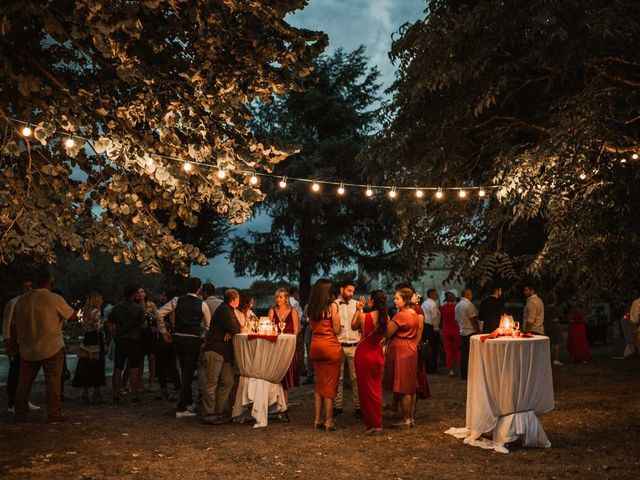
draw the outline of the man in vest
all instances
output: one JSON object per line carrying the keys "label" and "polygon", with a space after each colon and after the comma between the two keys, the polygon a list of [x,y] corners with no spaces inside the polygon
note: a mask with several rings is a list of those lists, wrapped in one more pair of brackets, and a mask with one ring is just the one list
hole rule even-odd
{"label": "man in vest", "polygon": [[[193,376],[197,367],[201,344],[201,339],[205,325],[209,325],[211,317],[209,309],[199,296],[202,283],[199,278],[194,277],[189,279],[187,286],[187,294],[173,299],[159,309],[158,316],[161,318],[175,311],[175,327],[172,339],[181,368],[182,382],[180,395],[176,410],[176,418],[186,418],[195,416],[193,403],[192,382]],[[172,336],[160,328],[161,332],[165,339]]]}

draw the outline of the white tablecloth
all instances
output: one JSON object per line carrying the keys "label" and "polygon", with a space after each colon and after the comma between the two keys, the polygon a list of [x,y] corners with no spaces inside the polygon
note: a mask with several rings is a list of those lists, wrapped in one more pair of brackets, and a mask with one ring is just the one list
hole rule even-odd
{"label": "white tablecloth", "polygon": [[[551,411],[554,407],[554,397],[548,336],[536,336],[532,338],[519,338],[501,337],[480,342],[480,335],[475,335],[471,338],[467,387],[466,420],[466,428],[450,428],[447,433],[464,439],[464,443],[485,448],[490,448],[503,453],[509,452],[503,445],[522,436],[524,446],[549,448],[551,445],[536,415]],[[493,431],[493,441],[481,438],[482,434]]]}
{"label": "white tablecloth", "polygon": [[258,338],[249,340],[247,334],[238,334],[233,337],[235,363],[240,373],[239,386],[232,414],[234,418],[242,417],[247,407],[252,404],[251,414],[256,420],[254,428],[267,426],[269,413],[273,413],[285,411],[287,407],[281,382],[291,363],[296,349],[296,337],[291,334],[280,334],[276,343]]}

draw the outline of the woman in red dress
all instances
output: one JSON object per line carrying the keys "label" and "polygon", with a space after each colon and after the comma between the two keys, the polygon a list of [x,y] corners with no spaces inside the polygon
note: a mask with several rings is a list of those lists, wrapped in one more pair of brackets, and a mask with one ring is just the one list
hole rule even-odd
{"label": "woman in red dress", "polygon": [[412,422],[414,397],[417,389],[418,367],[417,336],[419,328],[417,315],[411,306],[411,302],[414,292],[409,288],[402,288],[395,293],[394,302],[399,310],[390,322],[387,331],[388,344],[385,374],[385,387],[393,392],[395,399],[399,401],[403,420],[392,425],[396,427],[412,427]]}
{"label": "woman in red dress", "polygon": [[379,435],[382,430],[382,383],[384,368],[384,356],[381,343],[385,339],[388,320],[386,294],[380,290],[373,290],[367,302],[370,311],[363,315],[364,301],[359,302],[350,327],[354,330],[359,329],[361,333],[361,339],[356,348],[354,359],[360,405],[363,421],[368,429],[365,433],[369,435]]}
{"label": "woman in red dress", "polygon": [[[289,299],[289,294],[286,289],[280,288],[275,291],[275,305],[269,310],[268,315],[271,321],[278,325],[282,322],[286,323],[282,333],[297,335],[298,333],[300,324],[297,311],[291,307]],[[296,350],[290,366],[281,383],[283,387],[285,396],[285,401],[288,405],[288,388],[300,386],[300,377],[298,355]]]}
{"label": "woman in red dress", "polygon": [[448,292],[445,295],[446,303],[441,306],[441,311],[442,331],[441,335],[445,351],[446,365],[449,370],[449,376],[454,376],[454,358],[459,369],[461,359],[460,342],[460,332],[459,327],[455,319],[455,308],[456,304],[455,297],[452,293]]}
{"label": "woman in red dress", "polygon": [[[311,329],[311,345],[310,354],[316,376],[314,428],[319,429],[323,427],[327,431],[335,430],[333,419],[333,403],[337,392],[340,373],[344,359],[341,346],[336,336],[341,332],[340,318],[337,304],[333,302],[330,294],[331,284],[327,279],[319,279],[312,288],[306,313]],[[322,412],[324,406],[325,419],[324,426],[322,420]]]}
{"label": "woman in red dress", "polygon": [[567,345],[568,351],[575,360],[585,363],[593,361],[590,351],[586,333],[585,313],[583,309],[578,307],[572,307],[567,315],[568,319],[570,323],[568,332]]}

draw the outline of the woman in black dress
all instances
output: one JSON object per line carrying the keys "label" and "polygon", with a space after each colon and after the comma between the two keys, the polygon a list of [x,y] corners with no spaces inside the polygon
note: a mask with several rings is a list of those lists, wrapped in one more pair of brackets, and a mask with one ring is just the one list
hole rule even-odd
{"label": "woman in black dress", "polygon": [[82,400],[89,403],[89,388],[94,387],[93,403],[98,403],[102,401],[100,387],[105,385],[105,350],[102,332],[102,317],[101,313],[102,299],[100,294],[93,292],[88,295],[83,311],[82,323],[84,330],[84,336],[83,341],[78,350],[78,362],[72,384],[75,388],[83,388]]}

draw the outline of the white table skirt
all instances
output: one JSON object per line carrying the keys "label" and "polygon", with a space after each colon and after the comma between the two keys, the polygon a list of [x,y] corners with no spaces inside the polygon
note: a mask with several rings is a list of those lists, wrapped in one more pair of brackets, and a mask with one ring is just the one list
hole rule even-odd
{"label": "white table skirt", "polygon": [[247,333],[233,336],[235,362],[240,374],[238,390],[232,413],[233,418],[242,417],[249,405],[252,405],[251,414],[256,421],[254,428],[267,426],[269,413],[283,412],[287,409],[283,389],[280,383],[287,371],[295,354],[296,344],[296,336],[289,334],[279,335],[276,343],[258,338],[249,340]]}
{"label": "white table skirt", "polygon": [[[464,438],[464,443],[505,453],[509,452],[503,445],[522,436],[524,446],[549,448],[551,445],[536,415],[551,411],[554,407],[554,397],[548,336],[536,336],[532,338],[519,338],[501,337],[480,342],[480,335],[476,335],[471,338],[467,387],[466,428],[452,428],[444,432],[459,438]],[[493,431],[493,441],[481,438],[482,434]]]}

